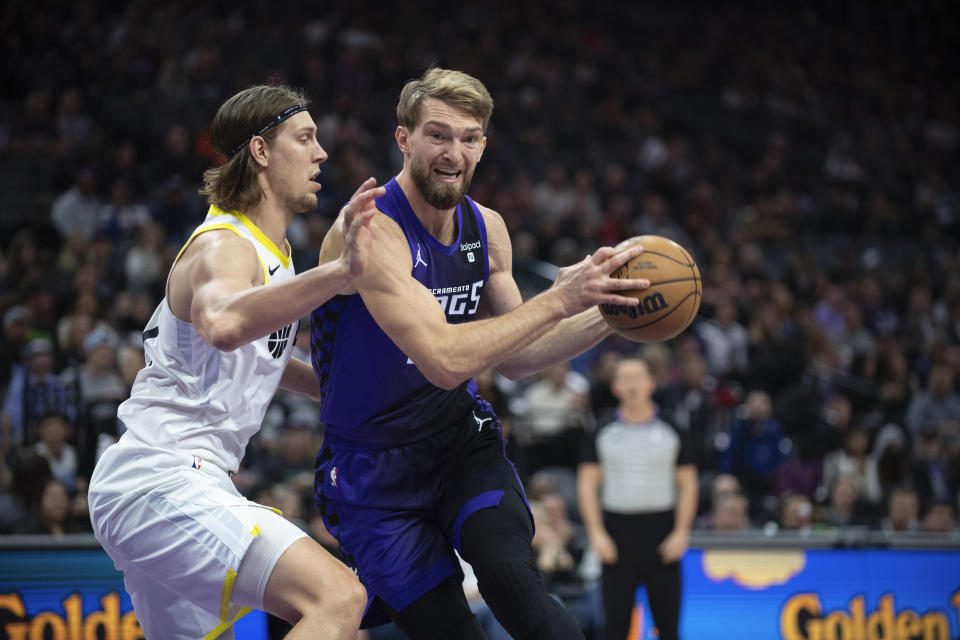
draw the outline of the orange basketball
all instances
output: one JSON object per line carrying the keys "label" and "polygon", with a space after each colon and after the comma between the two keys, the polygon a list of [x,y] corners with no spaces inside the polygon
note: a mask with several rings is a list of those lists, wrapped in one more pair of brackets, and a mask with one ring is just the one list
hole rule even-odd
{"label": "orange basketball", "polygon": [[637,297],[641,304],[634,306],[603,304],[599,305],[600,311],[607,323],[619,334],[633,341],[646,343],[664,341],[675,337],[688,327],[698,311],[702,296],[702,281],[698,267],[689,252],[677,243],[664,237],[650,235],[638,238],[645,251],[614,272],[610,277],[648,279],[651,284],[649,288],[642,290],[623,291],[623,295]]}

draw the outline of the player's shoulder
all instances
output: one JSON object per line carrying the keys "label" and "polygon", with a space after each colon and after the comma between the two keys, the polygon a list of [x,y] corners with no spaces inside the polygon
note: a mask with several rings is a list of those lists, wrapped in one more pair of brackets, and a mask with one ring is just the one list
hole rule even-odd
{"label": "player's shoulder", "polygon": [[404,230],[398,222],[378,208],[377,213],[371,220],[370,225],[370,229],[374,246],[378,248],[374,252],[394,251],[394,250],[402,252],[406,250],[407,244],[406,236]]}
{"label": "player's shoulder", "polygon": [[180,258],[204,258],[221,257],[225,254],[235,256],[240,259],[256,256],[256,249],[251,241],[241,235],[235,228],[228,226],[219,226],[211,228],[200,228],[188,241],[182,251]]}
{"label": "player's shoulder", "polygon": [[474,201],[475,204],[482,217],[486,232],[489,246],[495,250],[500,247],[510,251],[510,243],[509,232],[502,216],[495,210]]}
{"label": "player's shoulder", "polygon": [[481,215],[485,224],[489,229],[492,224],[502,228],[506,232],[506,225],[501,215],[495,210],[474,200],[473,203]]}

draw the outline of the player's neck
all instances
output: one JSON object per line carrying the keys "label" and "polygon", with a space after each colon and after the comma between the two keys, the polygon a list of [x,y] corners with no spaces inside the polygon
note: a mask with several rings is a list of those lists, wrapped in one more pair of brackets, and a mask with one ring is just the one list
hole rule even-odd
{"label": "player's neck", "polygon": [[447,245],[453,243],[456,239],[457,227],[455,213],[456,208],[444,209],[438,209],[428,204],[405,170],[401,172],[396,179],[409,204],[425,229],[441,243]]}
{"label": "player's neck", "polygon": [[292,221],[292,215],[276,206],[266,198],[262,198],[258,204],[244,212],[247,218],[257,226],[260,231],[264,233],[281,251],[286,252],[286,231]]}

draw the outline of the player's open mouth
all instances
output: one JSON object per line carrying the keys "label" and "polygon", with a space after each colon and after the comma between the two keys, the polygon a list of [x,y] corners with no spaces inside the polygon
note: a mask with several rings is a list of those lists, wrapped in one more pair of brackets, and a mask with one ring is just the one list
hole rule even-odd
{"label": "player's open mouth", "polygon": [[434,169],[434,173],[440,178],[444,181],[452,182],[458,180],[462,172],[458,170]]}

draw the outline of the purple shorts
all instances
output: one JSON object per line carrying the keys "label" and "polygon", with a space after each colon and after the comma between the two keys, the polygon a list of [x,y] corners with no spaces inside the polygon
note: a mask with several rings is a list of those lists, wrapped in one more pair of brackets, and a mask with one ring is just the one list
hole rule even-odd
{"label": "purple shorts", "polygon": [[316,462],[315,497],[327,529],[339,542],[341,551],[368,591],[368,605],[361,628],[366,628],[390,621],[384,609],[376,604],[377,597],[399,612],[454,574],[462,574],[453,549],[460,550],[460,528],[468,516],[481,509],[497,506],[507,490],[515,489],[527,500],[513,464],[507,459],[498,419],[489,408],[478,403],[473,410],[441,433],[419,442],[383,449],[360,449],[328,442],[322,447]]}

